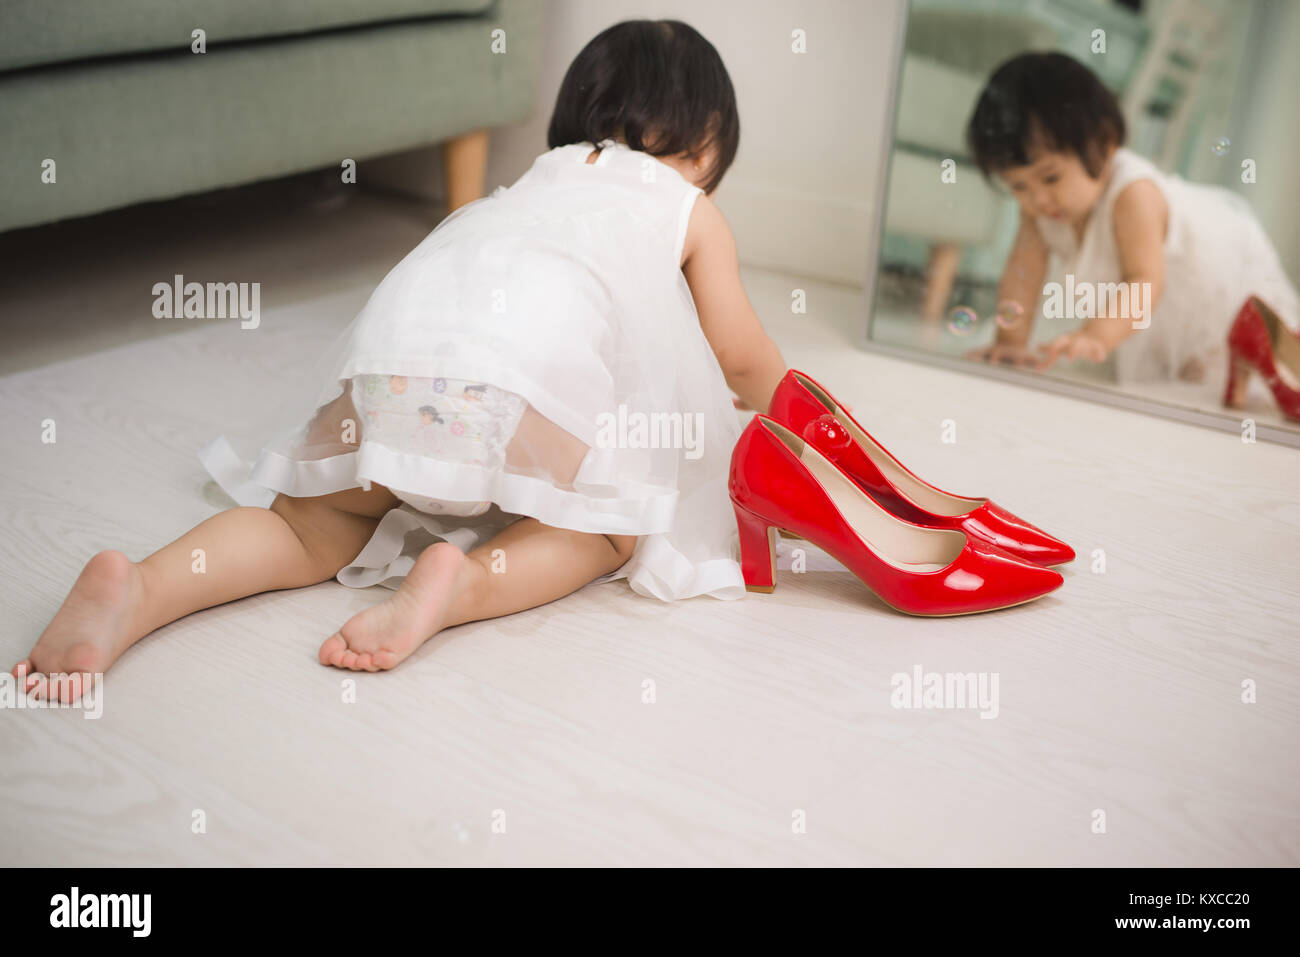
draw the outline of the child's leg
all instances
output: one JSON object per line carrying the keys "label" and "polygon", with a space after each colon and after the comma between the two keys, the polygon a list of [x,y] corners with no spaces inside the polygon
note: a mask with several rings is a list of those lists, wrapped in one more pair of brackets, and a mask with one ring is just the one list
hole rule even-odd
{"label": "child's leg", "polygon": [[[450,543],[438,543],[424,550],[394,596],[356,615],[320,646],[321,663],[367,672],[392,668],[439,630],[462,623],[502,616],[544,604],[569,594],[598,577],[623,565],[632,555],[637,537],[581,533],[545,525],[533,518],[522,518],[467,555]],[[506,462],[513,470],[539,476],[562,488],[571,488],[589,447],[536,411],[527,406],[506,448]]]}
{"label": "child's leg", "polygon": [[630,558],[637,540],[635,536],[589,534],[547,526],[530,517],[514,522],[494,538],[466,554],[450,543],[439,543],[426,548],[393,597],[356,615],[320,647],[321,663],[367,672],[392,668],[439,630],[463,623],[507,615],[553,601],[620,567]]}
{"label": "child's leg", "polygon": [[[362,550],[381,516],[401,502],[384,487],[373,483],[370,491],[355,489],[307,499],[278,495],[270,509],[239,507],[215,515],[137,564],[118,551],[102,551],[89,560],[69,595],[26,659],[14,666],[13,674],[27,673],[24,689],[43,684],[44,674],[103,673],[135,640],[191,612],[265,591],[301,587],[330,579]],[[79,686],[58,693],[65,700],[73,700],[81,694]]]}

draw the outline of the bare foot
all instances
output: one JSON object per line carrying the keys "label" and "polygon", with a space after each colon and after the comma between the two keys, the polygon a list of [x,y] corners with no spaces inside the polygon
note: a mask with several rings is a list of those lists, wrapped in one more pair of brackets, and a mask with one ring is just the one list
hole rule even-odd
{"label": "bare foot", "polygon": [[430,546],[423,551],[395,594],[384,601],[355,615],[322,644],[318,655],[320,663],[353,670],[374,671],[392,669],[445,625],[454,598],[473,572],[471,560],[454,544],[442,542]]}
{"label": "bare foot", "polygon": [[[141,601],[143,585],[140,569],[120,551],[106,550],[98,553],[89,560],[60,608],[27,657],[10,669],[25,693],[35,690],[37,699],[49,696],[65,703],[76,702],[84,692],[83,677],[84,673],[97,674],[106,671],[138,636],[131,633],[133,612]],[[55,675],[68,676],[56,681],[49,681]]]}
{"label": "bare foot", "polygon": [[1206,369],[1204,363],[1197,357],[1193,356],[1185,361],[1179,371],[1178,375],[1181,380],[1198,383],[1203,382],[1206,377]]}

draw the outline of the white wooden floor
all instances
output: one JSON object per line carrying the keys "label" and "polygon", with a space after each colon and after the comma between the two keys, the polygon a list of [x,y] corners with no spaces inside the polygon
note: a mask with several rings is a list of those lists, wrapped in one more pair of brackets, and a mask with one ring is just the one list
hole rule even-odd
{"label": "white wooden floor", "polygon": [[[913,619],[891,611],[824,555],[795,575],[784,544],[776,593],[725,603],[704,597],[668,607],[632,594],[622,582],[594,586],[540,609],[444,632],[393,673],[347,675],[316,663],[317,646],[342,620],[390,592],[326,585],[262,595],[192,615],[139,642],[107,676],[103,718],[87,721],[79,711],[0,710],[0,864],[184,864],[1275,865],[1300,863],[1300,597],[1300,452],[860,352],[852,344],[860,293],[747,270],[749,293],[793,366],[818,377],[914,470],[951,491],[987,495],[1071,542],[1081,554],[1059,592],[1026,606],[969,618]],[[6,669],[30,648],[90,554],[114,546],[137,560],[229,503],[208,481],[194,453],[218,433],[256,444],[265,407],[297,398],[303,357],[353,316],[375,282],[428,228],[406,213],[363,203],[328,226],[298,224],[308,252],[349,251],[313,272],[282,232],[233,229],[240,242],[123,240],[103,253],[120,268],[65,272],[31,265],[0,298],[7,373],[1,380],[0,655]],[[206,278],[264,281],[264,334],[252,339],[231,321],[148,328],[149,284],[208,264]],[[999,714],[891,707],[891,675],[923,671],[998,674]],[[124,344],[86,355],[77,329],[119,323]],[[371,250],[357,253],[345,225],[391,225]],[[808,290],[809,315],[787,314],[794,285]],[[256,271],[219,275],[234,256],[259,264]],[[45,418],[57,421],[57,444],[40,443]],[[942,420],[955,420],[957,443],[940,442]],[[344,274],[347,288],[320,288],[320,276]],[[342,703],[343,681],[356,680],[356,703]],[[1242,682],[1255,682],[1257,703],[1242,703]],[[206,834],[191,833],[195,810],[205,812]]]}

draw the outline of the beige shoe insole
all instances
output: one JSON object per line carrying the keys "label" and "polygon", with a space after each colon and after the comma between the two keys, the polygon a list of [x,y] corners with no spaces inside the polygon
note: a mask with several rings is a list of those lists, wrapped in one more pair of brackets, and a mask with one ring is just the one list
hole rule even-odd
{"label": "beige shoe insole", "polygon": [[783,441],[809,470],[856,533],[880,559],[901,570],[914,573],[938,572],[952,563],[965,547],[966,537],[962,532],[916,526],[897,518],[871,499],[815,448],[774,420],[760,420]]}

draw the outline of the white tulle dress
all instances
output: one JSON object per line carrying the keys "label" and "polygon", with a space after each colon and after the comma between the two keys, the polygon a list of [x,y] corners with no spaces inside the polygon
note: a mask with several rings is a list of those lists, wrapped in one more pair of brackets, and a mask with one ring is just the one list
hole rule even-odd
{"label": "white tulle dress", "polygon": [[719,366],[704,336],[679,263],[689,217],[699,191],[667,163],[608,139],[594,164],[585,162],[596,146],[585,141],[544,152],[516,183],[453,212],[388,274],[319,362],[320,394],[268,442],[250,467],[221,435],[199,453],[207,472],[240,504],[268,507],[278,492],[303,498],[382,483],[403,502],[386,514],[358,558],[337,576],[345,585],[397,587],[421,549],[439,538],[471,550],[523,516],[582,532],[641,536],[631,560],[600,581],[626,578],[634,592],[668,601],[703,595],[732,600],[745,594],[727,485],[729,459],[742,425]]}
{"label": "white tulle dress", "polygon": [[[1168,208],[1164,290],[1147,329],[1139,329],[1119,344],[1114,353],[1116,378],[1122,383],[1175,380],[1186,362],[1194,358],[1212,369],[1223,362],[1227,332],[1248,296],[1259,295],[1294,329],[1300,321],[1300,299],[1263,228],[1245,200],[1226,188],[1192,182],[1162,171],[1145,158],[1125,147],[1114,154],[1112,174],[1078,241],[1069,223],[1038,216],[1035,221],[1050,250],[1048,278],[1066,288],[1066,274],[1073,274],[1074,282],[1117,283],[1123,278],[1113,218],[1114,201],[1127,186],[1138,180],[1151,180],[1161,190]],[[1082,324],[1076,320],[1044,319],[1040,315],[1035,325],[1051,338]]]}

